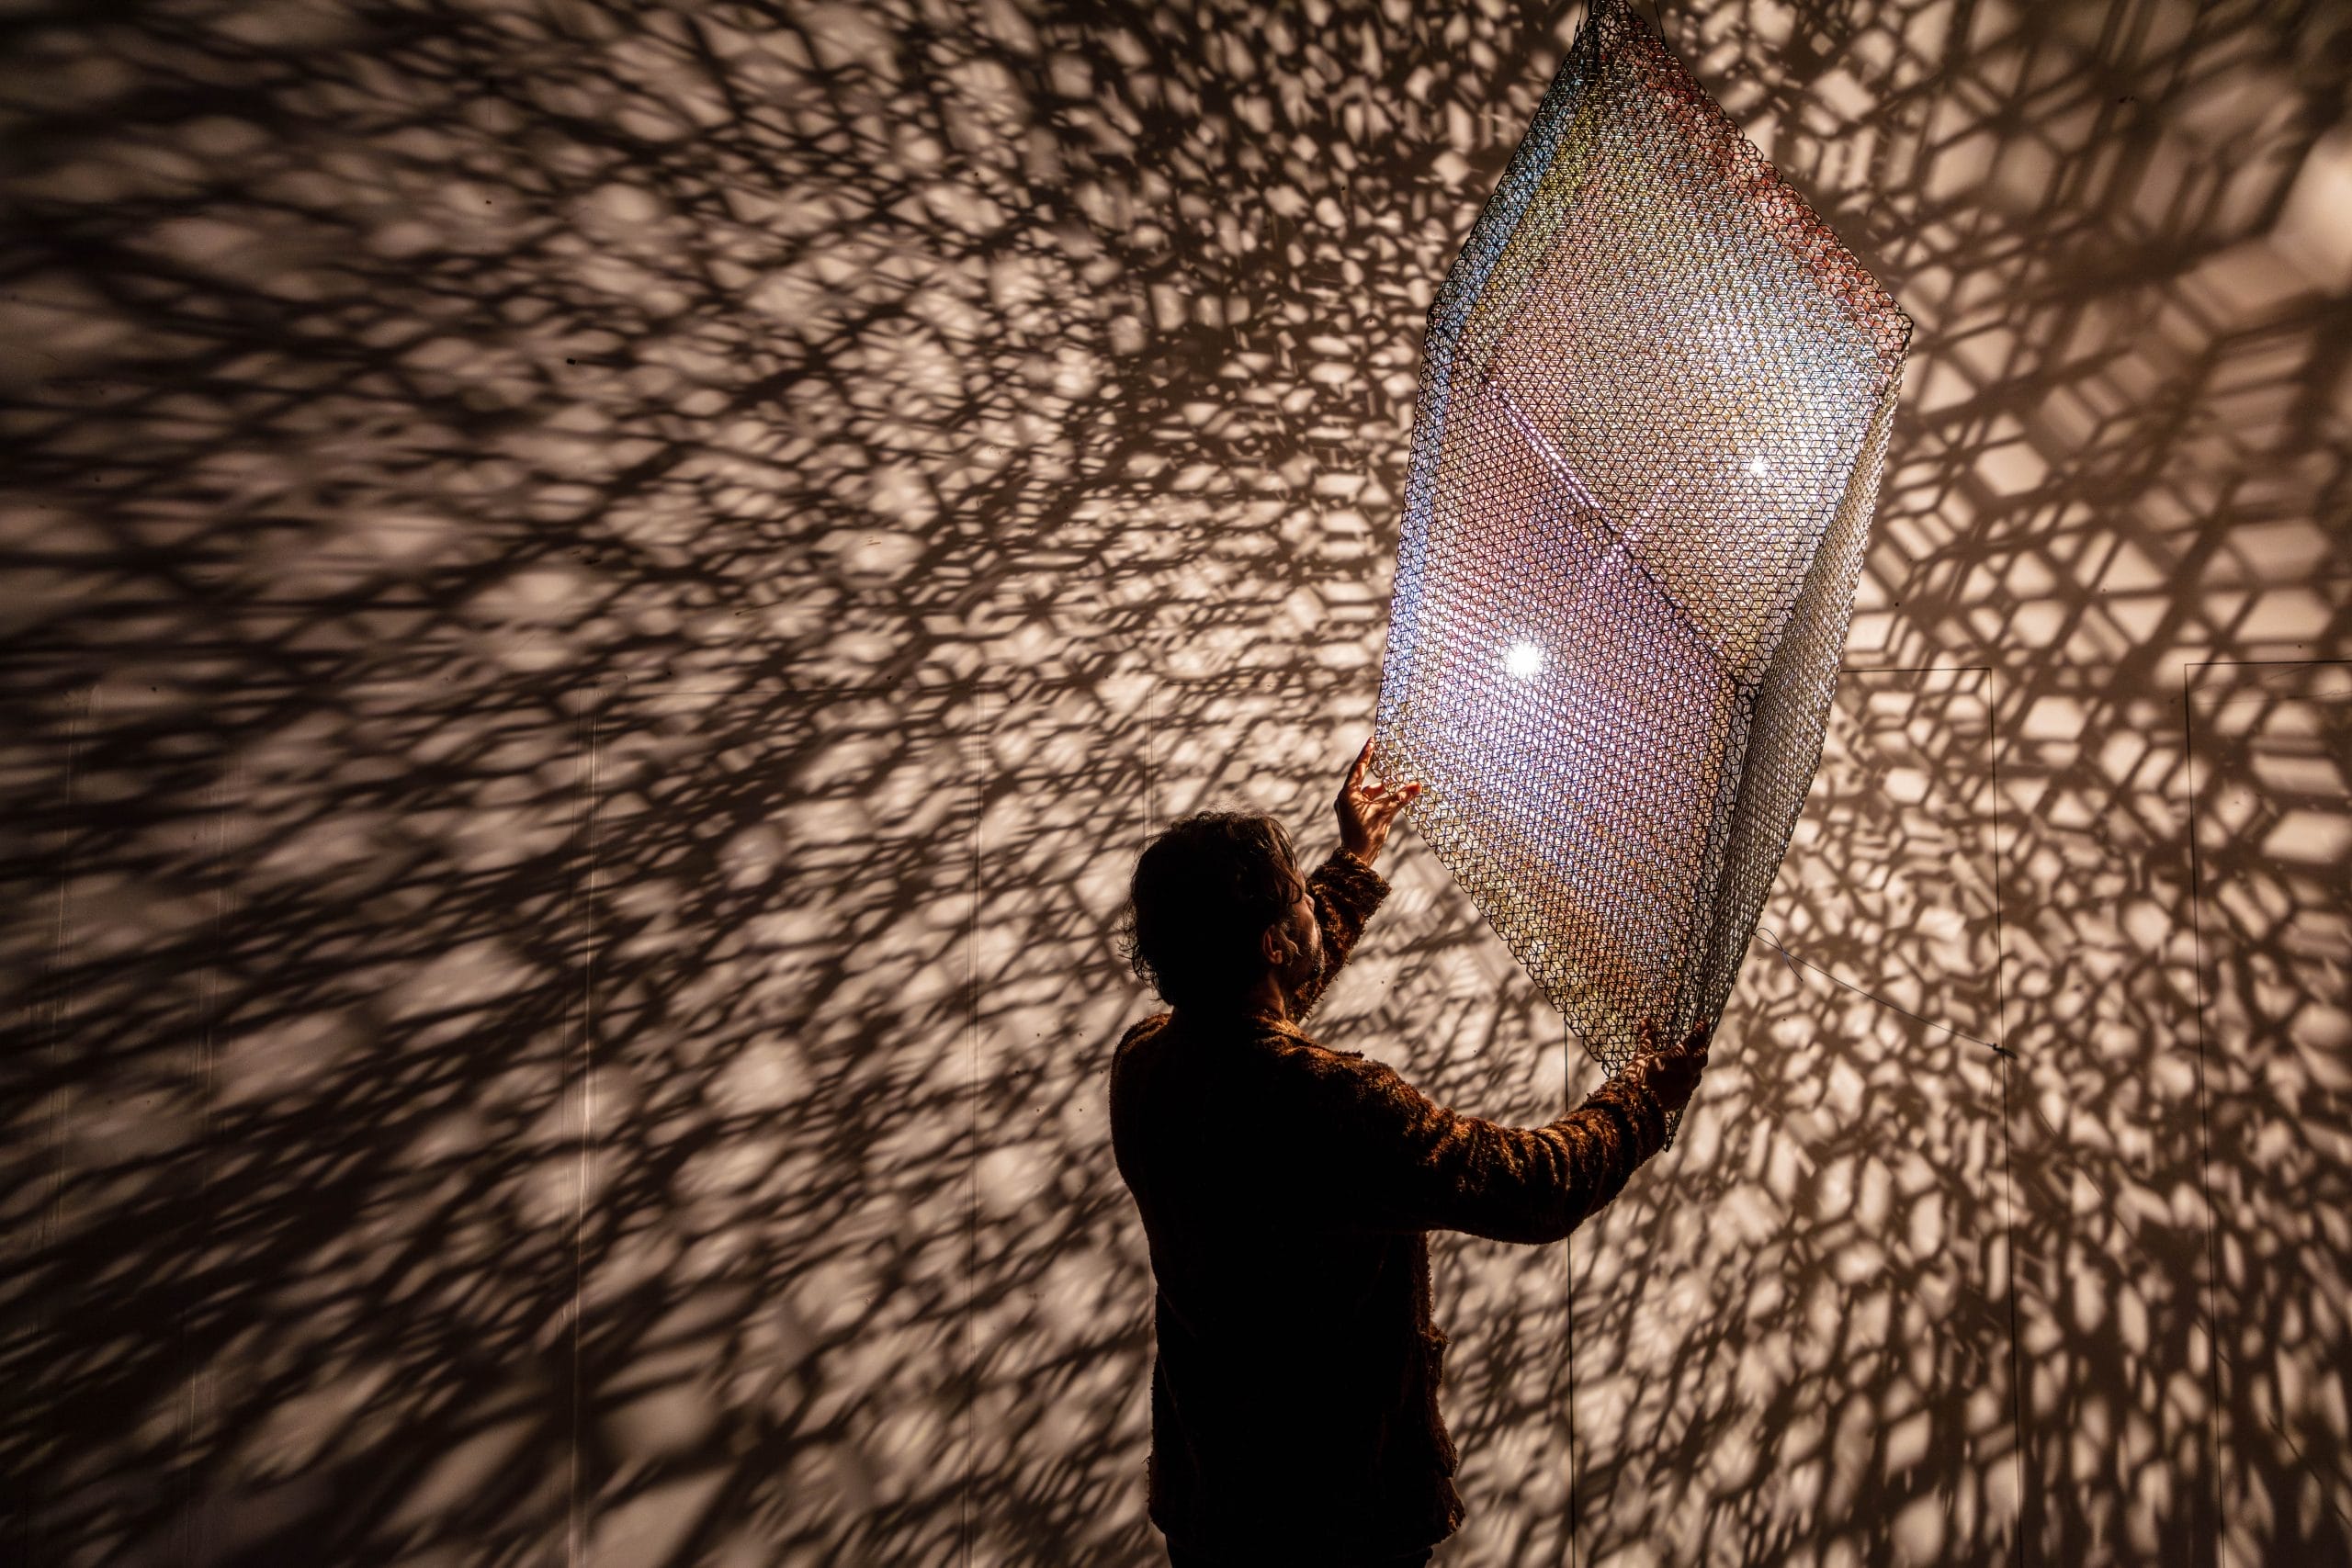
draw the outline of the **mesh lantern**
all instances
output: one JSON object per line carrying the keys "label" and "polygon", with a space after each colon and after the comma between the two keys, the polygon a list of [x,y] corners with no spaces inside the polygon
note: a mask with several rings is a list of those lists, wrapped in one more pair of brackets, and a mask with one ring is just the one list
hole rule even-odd
{"label": "mesh lantern", "polygon": [[1383,778],[1420,782],[1414,825],[1592,1055],[1613,1075],[1633,1057],[1644,1019],[1669,1043],[1722,1010],[1817,765],[1909,339],[1909,319],[1622,0],[1597,0],[1429,314],[1375,735],[1374,763]]}

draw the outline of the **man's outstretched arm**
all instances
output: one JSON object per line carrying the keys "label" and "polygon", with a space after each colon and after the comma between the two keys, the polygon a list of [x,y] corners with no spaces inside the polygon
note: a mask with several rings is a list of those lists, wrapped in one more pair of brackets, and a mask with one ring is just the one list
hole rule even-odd
{"label": "man's outstretched arm", "polygon": [[1666,1114],[1685,1105],[1706,1062],[1706,1032],[1702,1030],[1679,1049],[1645,1055],[1596,1089],[1577,1110],[1542,1127],[1517,1128],[1446,1111],[1382,1064],[1303,1043],[1290,1064],[1297,1073],[1296,1133],[1316,1161],[1313,1179],[1324,1201],[1317,1218],[1342,1230],[1396,1232],[1448,1229],[1505,1241],[1541,1243],[1561,1239],[1620,1192],[1632,1172],[1663,1146]]}
{"label": "man's outstretched arm", "polygon": [[1370,917],[1385,897],[1389,885],[1372,868],[1397,813],[1420,792],[1417,782],[1394,790],[1367,779],[1373,742],[1369,737],[1346,776],[1335,804],[1341,845],[1306,877],[1316,919],[1320,927],[1326,959],[1322,971],[1302,987],[1295,1001],[1295,1015],[1304,1019],[1351,953]]}
{"label": "man's outstretched arm", "polygon": [[1306,877],[1310,898],[1321,933],[1325,961],[1322,970],[1301,987],[1295,1004],[1295,1015],[1304,1019],[1311,1010],[1351,954],[1370,919],[1388,892],[1390,885],[1365,862],[1343,849],[1335,851]]}

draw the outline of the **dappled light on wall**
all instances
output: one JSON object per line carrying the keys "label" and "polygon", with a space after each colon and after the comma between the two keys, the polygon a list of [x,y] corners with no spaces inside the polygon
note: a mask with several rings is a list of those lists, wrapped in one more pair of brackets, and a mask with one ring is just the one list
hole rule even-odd
{"label": "dappled light on wall", "polygon": [[[491,6],[23,2],[6,28],[0,384],[13,402],[0,612],[0,981],[27,1047],[0,1057],[7,1217],[0,1249],[0,1561],[110,1568],[460,1562],[1162,1568],[1144,1510],[1151,1272],[1102,1129],[1111,1045],[1148,1002],[1106,937],[1136,851],[1175,815],[1247,802],[1312,835],[1374,701],[1427,308],[1563,58],[1581,6],[1071,0]],[[1917,321],[1824,756],[1762,927],[1815,970],[1755,943],[1679,1145],[1564,1248],[1431,1238],[1466,1520],[1443,1568],[1799,1563],[2114,1564],[2345,1561],[2344,1320],[2341,1082],[2351,750],[2335,687],[2197,689],[2192,784],[2179,663],[2352,658],[2349,400],[2352,10],[2340,0],[1720,0],[1665,9],[1674,50]],[[1598,1073],[1419,833],[1396,832],[1392,899],[1317,1015],[1333,1044],[1389,1062],[1443,1104],[1521,1125],[1555,1117]],[[1532,698],[1571,652],[1539,618],[1464,647],[1478,682]],[[2213,1069],[2198,1097],[2199,964]]]}

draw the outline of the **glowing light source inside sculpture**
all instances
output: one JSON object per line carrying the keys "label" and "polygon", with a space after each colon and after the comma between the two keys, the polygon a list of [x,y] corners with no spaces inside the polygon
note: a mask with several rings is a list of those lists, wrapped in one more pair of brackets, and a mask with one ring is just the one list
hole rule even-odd
{"label": "glowing light source inside sculpture", "polygon": [[1430,313],[1375,739],[1375,764],[1385,777],[1421,783],[1414,823],[1588,1048],[1614,1072],[1632,1056],[1641,1020],[1673,1036],[1722,1010],[1819,756],[1908,341],[1909,320],[1621,0],[1598,0]]}

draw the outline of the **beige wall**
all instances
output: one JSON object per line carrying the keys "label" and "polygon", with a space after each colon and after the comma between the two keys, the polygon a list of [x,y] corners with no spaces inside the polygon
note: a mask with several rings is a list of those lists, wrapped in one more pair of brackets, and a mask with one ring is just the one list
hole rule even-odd
{"label": "beige wall", "polygon": [[[0,1540],[45,1563],[1142,1563],[1148,1269],[1104,1138],[1107,1049],[1148,1004],[1106,939],[1135,853],[1158,824],[1215,804],[1275,809],[1314,848],[1375,696],[1422,310],[1557,62],[1574,19],[1531,6],[1131,5],[167,4],[136,10],[56,3],[6,18],[5,599],[6,965]],[[1469,1521],[1446,1563],[2340,1562],[2352,1559],[2352,14],[2333,1],[1731,0],[1667,8],[1676,47],[1909,308],[1919,333],[1821,775],[1754,950],[1679,1145],[1566,1247],[1437,1243]],[[1388,908],[1318,1021],[1467,1111],[1538,1122],[1594,1081],[1527,980],[1406,827]]]}

